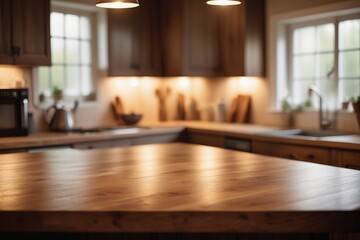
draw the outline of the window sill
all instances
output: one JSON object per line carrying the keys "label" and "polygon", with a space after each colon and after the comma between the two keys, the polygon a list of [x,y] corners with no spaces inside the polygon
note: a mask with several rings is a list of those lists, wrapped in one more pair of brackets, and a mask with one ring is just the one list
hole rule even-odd
{"label": "window sill", "polygon": [[[78,108],[97,108],[99,104],[99,102],[95,100],[93,101],[79,101]],[[45,110],[54,105],[54,101],[45,101],[47,102],[39,103],[35,103],[34,106],[38,109]],[[74,101],[62,101],[58,103],[60,104],[58,105],[63,106],[70,109],[74,107]]]}
{"label": "window sill", "polygon": [[[336,113],[346,115],[354,114],[354,111],[352,110],[345,110],[339,109],[341,110],[329,111],[331,113]],[[271,108],[266,111],[269,113],[274,114],[278,114],[287,113],[277,108]],[[320,111],[316,109],[307,109],[299,112],[293,112],[296,113],[317,113]]]}

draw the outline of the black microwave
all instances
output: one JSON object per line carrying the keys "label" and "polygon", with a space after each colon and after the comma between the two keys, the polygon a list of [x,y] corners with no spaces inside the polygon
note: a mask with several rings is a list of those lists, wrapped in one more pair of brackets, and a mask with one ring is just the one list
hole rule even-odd
{"label": "black microwave", "polygon": [[28,129],[28,89],[0,89],[0,137],[17,136],[21,136],[28,135],[29,130]]}

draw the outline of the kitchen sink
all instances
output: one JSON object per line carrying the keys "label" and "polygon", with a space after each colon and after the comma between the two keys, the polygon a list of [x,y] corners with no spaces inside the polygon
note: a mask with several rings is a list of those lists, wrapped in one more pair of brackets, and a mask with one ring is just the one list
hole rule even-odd
{"label": "kitchen sink", "polygon": [[282,130],[271,132],[265,133],[266,135],[283,136],[311,137],[321,138],[322,137],[327,137],[338,136],[349,135],[351,134],[339,132],[331,130],[314,130],[294,129],[290,129],[288,130]]}

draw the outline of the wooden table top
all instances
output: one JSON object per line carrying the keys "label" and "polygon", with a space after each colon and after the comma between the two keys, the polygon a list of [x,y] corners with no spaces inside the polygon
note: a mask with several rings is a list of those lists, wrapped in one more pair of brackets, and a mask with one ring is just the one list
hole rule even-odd
{"label": "wooden table top", "polygon": [[9,154],[0,155],[0,231],[78,231],[131,232],[300,232],[349,231],[360,230],[360,171],[276,158],[204,146],[178,143],[170,143],[119,148],[88,150],[58,150],[45,152]]}

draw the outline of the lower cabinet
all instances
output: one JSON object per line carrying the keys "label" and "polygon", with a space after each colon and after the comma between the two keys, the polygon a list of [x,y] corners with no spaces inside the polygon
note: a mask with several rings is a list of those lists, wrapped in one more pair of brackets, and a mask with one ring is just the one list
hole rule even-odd
{"label": "lower cabinet", "polygon": [[336,150],[335,157],[334,161],[333,161],[335,166],[343,167],[348,168],[359,170],[360,170],[360,151],[340,150]]}
{"label": "lower cabinet", "polygon": [[217,135],[209,133],[188,131],[186,134],[185,142],[196,144],[218,147],[253,153],[289,159],[329,165],[360,170],[360,151],[340,149],[329,147],[320,147],[297,144],[282,143],[271,141],[253,140],[245,138],[238,138],[221,135]]}
{"label": "lower cabinet", "polygon": [[[353,238],[348,234],[343,234],[344,238],[333,238],[332,234],[324,233],[251,233],[1,233],[1,240],[21,240],[25,239],[42,240],[48,239],[57,240],[287,240],[291,239],[298,240],[354,240],[359,238]],[[353,236],[359,236],[357,233]]]}
{"label": "lower cabinet", "polygon": [[250,139],[242,138],[225,137],[225,144],[224,142],[225,148],[230,149],[247,152],[251,152],[252,150],[252,142]]}
{"label": "lower cabinet", "polygon": [[96,149],[101,148],[122,147],[136,145],[152,144],[159,143],[163,143],[174,142],[178,141],[178,134],[165,134],[161,135],[143,136],[133,138],[119,139],[109,140],[97,141],[80,143],[72,144],[73,148],[78,149]]}
{"label": "lower cabinet", "polygon": [[73,144],[73,148],[78,149],[93,149],[108,148],[120,146],[129,146],[131,145],[131,141],[126,139],[124,140],[109,140],[101,141],[89,142],[79,143]]}
{"label": "lower cabinet", "polygon": [[178,134],[168,134],[164,135],[149,136],[145,136],[138,138],[134,138],[131,142],[133,143],[130,145],[140,145],[147,144],[162,143],[177,142],[179,137]]}
{"label": "lower cabinet", "polygon": [[254,153],[277,157],[310,162],[330,165],[334,166],[360,170],[360,151],[339,149],[323,147],[314,147],[301,145],[289,144],[261,141],[252,141],[252,152]]}
{"label": "lower cabinet", "polygon": [[187,141],[193,144],[197,144],[210,146],[219,147],[223,148],[225,146],[224,141],[224,136],[211,135],[209,134],[197,133],[189,132],[187,136]]}
{"label": "lower cabinet", "polygon": [[332,165],[331,156],[331,148],[312,147],[299,145],[288,144],[269,142],[257,141],[253,141],[252,146],[252,152],[254,153],[283,158],[298,160],[316,163]]}

